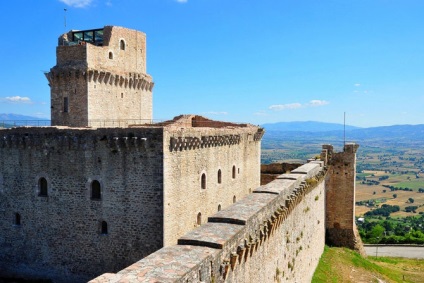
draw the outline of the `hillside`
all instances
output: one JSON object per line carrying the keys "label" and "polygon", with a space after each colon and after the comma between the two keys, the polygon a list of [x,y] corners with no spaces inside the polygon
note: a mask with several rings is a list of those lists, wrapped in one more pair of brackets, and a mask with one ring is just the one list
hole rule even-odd
{"label": "hillside", "polygon": [[313,283],[330,282],[338,283],[343,282],[424,282],[424,261],[414,259],[379,257],[363,257],[357,253],[344,248],[332,248],[326,247],[312,280]]}

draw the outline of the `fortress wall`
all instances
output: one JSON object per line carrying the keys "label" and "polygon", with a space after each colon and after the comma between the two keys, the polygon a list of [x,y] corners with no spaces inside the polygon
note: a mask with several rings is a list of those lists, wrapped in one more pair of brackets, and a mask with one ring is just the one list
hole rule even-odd
{"label": "fortress wall", "polygon": [[[205,223],[208,217],[216,213],[220,206],[222,210],[250,193],[259,186],[260,174],[260,141],[255,141],[253,137],[258,129],[254,127],[238,128],[168,128],[164,135],[164,177],[165,181],[164,188],[164,211],[165,215],[164,222],[164,242],[165,246],[176,244],[179,237],[198,226],[198,216],[200,212],[201,224]],[[205,174],[205,189],[202,189],[202,174]],[[221,170],[221,184],[218,180],[218,170]]]}
{"label": "fortress wall", "polygon": [[[150,85],[144,77],[139,79],[127,77],[124,79],[118,78],[110,74],[108,78],[98,79],[93,78],[87,83],[88,93],[87,102],[89,106],[88,113],[88,119],[92,126],[101,126],[106,122],[106,126],[114,126],[107,120],[114,120],[115,126],[128,126],[128,124],[132,124],[149,123],[153,116],[152,103],[152,94]],[[116,79],[120,81],[115,84]]]}
{"label": "fortress wall", "polygon": [[114,282],[192,282],[310,282],[324,248],[325,184],[323,163],[317,163],[308,169],[321,168],[316,177],[307,180],[303,174],[283,174],[276,180],[265,186],[261,186],[252,193],[236,203],[210,217],[209,222],[186,234],[178,240],[178,245],[168,246],[122,270],[116,274],[105,274],[91,281],[91,283]]}
{"label": "fortress wall", "polygon": [[[83,282],[106,271],[115,272],[157,250],[163,246],[163,172],[163,159],[162,128],[138,129],[100,129],[38,128],[18,128],[0,131],[0,275],[12,275],[48,278],[63,282]],[[101,200],[91,199],[91,186],[94,179],[101,183]],[[47,196],[39,196],[39,178],[47,179]],[[101,221],[107,221],[107,234],[102,234]],[[20,223],[16,223],[16,213],[20,214]]]}
{"label": "fortress wall", "polygon": [[[55,72],[50,73],[48,77],[51,90],[51,111],[52,125],[73,125],[82,126],[87,125],[88,111],[88,103],[86,78],[82,71],[70,70],[58,70]],[[68,105],[67,114],[65,111],[64,98],[68,99]],[[72,79],[72,83],[70,83],[69,79]],[[72,48],[76,46],[69,46]]]}

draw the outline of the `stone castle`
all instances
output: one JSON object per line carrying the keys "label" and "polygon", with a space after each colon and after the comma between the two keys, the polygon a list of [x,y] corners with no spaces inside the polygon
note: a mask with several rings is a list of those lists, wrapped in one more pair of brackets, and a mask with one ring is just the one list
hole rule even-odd
{"label": "stone castle", "polygon": [[330,145],[323,146],[320,160],[314,160],[260,187],[260,147],[264,130],[252,125],[215,121],[196,115],[181,115],[169,121],[152,123],[152,78],[146,72],[146,35],[140,32],[113,26],[106,26],[101,29],[69,32],[59,37],[57,49],[57,64],[46,74],[51,90],[51,127],[25,127],[0,130],[0,276],[19,276],[50,279],[54,282],[84,282],[101,275],[92,282],[277,282],[309,282],[327,240],[330,244],[359,249],[360,244],[354,223],[354,192],[356,145],[347,143],[342,153],[335,153]]}

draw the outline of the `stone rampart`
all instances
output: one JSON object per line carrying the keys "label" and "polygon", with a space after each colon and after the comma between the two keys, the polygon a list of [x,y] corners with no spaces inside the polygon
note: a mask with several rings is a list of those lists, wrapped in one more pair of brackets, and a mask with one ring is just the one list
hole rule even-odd
{"label": "stone rampart", "polygon": [[91,281],[92,283],[109,282],[250,282],[309,282],[312,276],[324,248],[325,170],[322,162],[315,162],[300,167],[298,170],[307,174],[282,174],[277,180],[256,189],[249,195],[227,208],[220,211],[209,218],[207,223],[179,238],[178,245],[165,247],[115,274],[105,274]]}
{"label": "stone rampart", "polygon": [[[55,282],[84,282],[108,270],[118,271],[132,263],[163,247],[163,128],[96,129],[44,128],[22,128],[0,131],[0,275],[51,279]],[[94,188],[98,188],[98,193],[93,193]]]}

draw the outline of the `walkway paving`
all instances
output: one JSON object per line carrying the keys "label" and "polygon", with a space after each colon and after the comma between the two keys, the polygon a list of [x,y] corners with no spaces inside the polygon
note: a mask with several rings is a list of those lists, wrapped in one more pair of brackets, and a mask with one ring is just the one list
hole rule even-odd
{"label": "walkway paving", "polygon": [[424,259],[424,246],[396,246],[376,245],[365,245],[364,247],[367,255],[372,256],[377,256],[398,257],[413,258]]}

